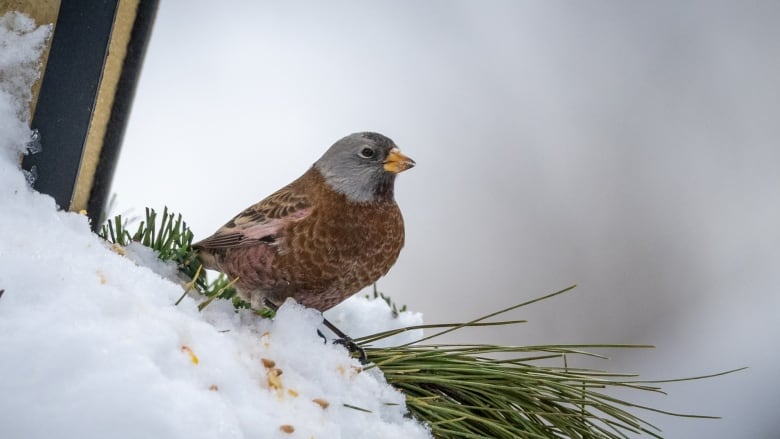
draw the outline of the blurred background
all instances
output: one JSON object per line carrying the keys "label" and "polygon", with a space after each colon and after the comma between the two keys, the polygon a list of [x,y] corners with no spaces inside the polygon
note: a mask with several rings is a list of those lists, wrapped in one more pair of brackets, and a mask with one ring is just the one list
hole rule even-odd
{"label": "blurred background", "polygon": [[625,395],[639,402],[672,411],[722,416],[723,420],[693,420],[646,414],[670,438],[779,438],[780,386],[776,378],[780,352],[780,2],[661,1],[657,2],[466,1],[278,2],[161,2],[113,189],[118,197],[113,212],[141,216],[145,206],[182,212],[198,238],[205,238],[238,212],[301,175],[334,141],[354,131],[375,130],[390,136],[419,166],[399,177],[395,191],[407,223],[407,243],[399,261],[378,287],[397,301],[425,314],[426,323],[466,320],[578,283],[575,291],[511,314],[530,323],[505,330],[462,333],[455,340],[523,344],[584,343],[636,343],[657,345],[655,350],[609,352],[612,359],[586,365],[636,373],[647,379],[675,378],[750,366],[748,370],[721,378],[663,386],[670,396]]}

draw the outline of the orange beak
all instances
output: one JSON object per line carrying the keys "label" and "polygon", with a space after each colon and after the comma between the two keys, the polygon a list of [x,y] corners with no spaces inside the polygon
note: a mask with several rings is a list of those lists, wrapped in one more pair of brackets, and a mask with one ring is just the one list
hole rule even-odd
{"label": "orange beak", "polygon": [[384,167],[385,171],[395,174],[402,172],[415,166],[415,161],[401,153],[398,148],[393,148],[384,162]]}

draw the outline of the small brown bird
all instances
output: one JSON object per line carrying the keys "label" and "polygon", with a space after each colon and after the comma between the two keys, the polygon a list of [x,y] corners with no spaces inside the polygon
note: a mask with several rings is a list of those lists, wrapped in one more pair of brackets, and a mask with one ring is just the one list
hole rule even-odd
{"label": "small brown bird", "polygon": [[240,296],[258,309],[267,301],[279,306],[289,296],[305,306],[324,311],[336,305],[387,273],[397,259],[404,242],[403,218],[394,198],[394,182],[397,174],[414,166],[415,162],[401,153],[392,140],[378,133],[364,132],[352,134],[338,141],[298,179],[237,215],[210,237],[195,244],[205,268],[218,270],[235,280]]}

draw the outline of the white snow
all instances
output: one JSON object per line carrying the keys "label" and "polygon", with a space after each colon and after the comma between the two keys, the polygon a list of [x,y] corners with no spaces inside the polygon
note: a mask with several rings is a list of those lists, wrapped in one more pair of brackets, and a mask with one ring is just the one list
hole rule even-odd
{"label": "white snow", "polygon": [[[404,397],[385,382],[377,369],[361,371],[360,364],[341,347],[323,343],[316,331],[322,319],[318,313],[290,303],[284,305],[273,322],[242,312],[236,313],[228,302],[214,302],[201,314],[195,300],[188,297],[178,306],[173,305],[182,292],[180,286],[145,267],[151,259],[143,250],[131,249],[135,262],[114,252],[90,230],[83,215],[58,211],[52,198],[30,190],[17,160],[30,137],[27,107],[30,85],[36,77],[35,64],[49,30],[14,12],[0,18],[0,288],[5,290],[0,300],[0,438],[247,438],[430,438],[425,427],[405,416]],[[356,297],[330,312],[343,330],[354,336],[422,322],[419,314],[403,313],[395,320],[383,301]],[[412,341],[418,334],[406,334],[396,342]],[[173,273],[163,265],[156,265],[166,278]]]}

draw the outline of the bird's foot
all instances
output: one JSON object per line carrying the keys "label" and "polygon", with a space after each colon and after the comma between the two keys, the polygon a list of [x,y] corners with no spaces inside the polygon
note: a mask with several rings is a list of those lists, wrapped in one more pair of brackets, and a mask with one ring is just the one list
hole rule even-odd
{"label": "bird's foot", "polygon": [[358,359],[360,363],[364,365],[368,364],[368,360],[367,355],[364,349],[355,342],[349,337],[342,337],[333,341],[334,344],[341,345],[345,347],[349,351],[351,356]]}
{"label": "bird's foot", "polygon": [[[344,346],[350,353],[351,356],[359,359],[360,363],[364,365],[368,363],[367,355],[364,349],[357,344],[354,340],[347,336],[344,337],[332,340],[334,344],[335,344]],[[317,335],[322,338],[324,343],[327,343],[328,340],[321,330],[317,329]]]}
{"label": "bird's foot", "polygon": [[[351,356],[359,359],[362,365],[368,364],[368,359],[365,350],[361,347],[351,338],[333,324],[327,319],[323,317],[323,324],[337,336],[338,338],[333,341],[334,344],[338,344],[344,346],[349,351]],[[322,334],[318,329],[318,333],[322,336]]]}

